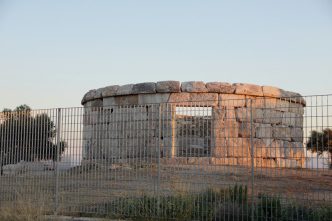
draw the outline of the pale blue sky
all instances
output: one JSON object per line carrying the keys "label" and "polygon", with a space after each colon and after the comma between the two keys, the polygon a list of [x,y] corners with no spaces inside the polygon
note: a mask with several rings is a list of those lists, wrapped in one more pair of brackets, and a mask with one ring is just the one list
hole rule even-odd
{"label": "pale blue sky", "polygon": [[123,84],[149,81],[172,80],[186,81],[191,80],[237,82],[245,82],[263,85],[273,85],[307,95],[332,93],[332,0],[254,0],[230,1],[197,0],[131,1],[124,0],[110,1],[85,1],[79,0],[33,1],[0,0],[0,95],[1,93],[0,109],[7,107],[12,108],[24,102],[34,108],[44,108],[80,106],[80,101],[85,92],[91,89],[113,84]]}

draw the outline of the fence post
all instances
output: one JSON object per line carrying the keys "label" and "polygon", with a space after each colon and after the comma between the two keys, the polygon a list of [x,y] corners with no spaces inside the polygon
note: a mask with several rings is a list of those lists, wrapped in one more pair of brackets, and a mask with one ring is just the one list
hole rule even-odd
{"label": "fence post", "polygon": [[161,140],[162,132],[162,104],[159,104],[158,117],[158,137],[157,154],[158,171],[157,186],[157,214],[159,218],[160,210],[160,174],[160,163],[161,153],[160,155],[161,148],[161,144],[162,138]]}
{"label": "fence post", "polygon": [[252,104],[252,100],[250,97],[249,101],[250,105],[249,110],[250,108],[250,148],[251,154],[250,152],[251,158],[251,221],[254,221],[254,211],[255,213],[254,204],[254,153],[253,136],[253,113]]}
{"label": "fence post", "polygon": [[56,153],[55,172],[55,204],[54,215],[58,215],[59,199],[59,168],[58,164],[60,159],[60,148],[61,140],[60,142],[61,124],[61,108],[57,108],[57,120],[56,127],[57,125],[56,136]]}

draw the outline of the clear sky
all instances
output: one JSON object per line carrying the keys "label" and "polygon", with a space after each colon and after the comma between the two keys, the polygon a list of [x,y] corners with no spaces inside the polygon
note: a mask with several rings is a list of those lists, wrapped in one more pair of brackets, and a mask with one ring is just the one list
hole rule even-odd
{"label": "clear sky", "polygon": [[149,81],[172,80],[186,81],[191,80],[237,82],[245,82],[263,85],[271,85],[302,93],[303,95],[332,93],[332,0],[326,0],[231,0],[227,1],[217,0],[138,0],[88,1],[78,0],[34,1],[0,0],[0,109],[7,107],[12,108],[24,102],[34,108],[46,108],[80,106],[81,98],[87,90],[108,85],[135,83]]}

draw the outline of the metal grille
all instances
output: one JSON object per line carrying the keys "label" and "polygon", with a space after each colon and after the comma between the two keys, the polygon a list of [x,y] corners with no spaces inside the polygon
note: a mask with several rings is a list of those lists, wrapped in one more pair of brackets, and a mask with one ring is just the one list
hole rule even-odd
{"label": "metal grille", "polygon": [[2,112],[0,116],[0,160],[1,164],[0,189],[0,208],[10,205],[14,206],[21,202],[29,202],[42,207],[44,214],[104,217],[126,219],[203,220],[332,220],[332,144],[331,111],[332,95],[316,96],[277,99],[248,97],[242,100],[224,99],[217,103],[209,101],[97,107],[46,109],[15,112]]}

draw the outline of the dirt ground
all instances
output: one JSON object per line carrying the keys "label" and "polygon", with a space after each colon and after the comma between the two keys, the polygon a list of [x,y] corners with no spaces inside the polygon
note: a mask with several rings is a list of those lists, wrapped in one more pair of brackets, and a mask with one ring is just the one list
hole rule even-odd
{"label": "dirt ground", "polygon": [[16,200],[25,200],[30,199],[44,202],[44,206],[51,210],[55,208],[60,211],[74,210],[81,211],[84,206],[101,204],[117,199],[146,195],[169,195],[198,192],[210,189],[221,190],[237,184],[247,186],[249,195],[257,196],[262,193],[278,196],[291,202],[300,202],[313,204],[332,203],[332,170],[326,169],[315,169],[255,168],[253,172],[250,167],[206,165],[166,165],[154,163],[140,163],[130,162],[109,165],[93,164],[72,168],[66,171],[60,171],[57,176],[55,171],[27,171],[14,175],[4,175],[0,177],[0,203],[5,203]]}

